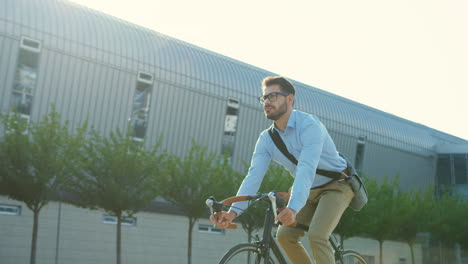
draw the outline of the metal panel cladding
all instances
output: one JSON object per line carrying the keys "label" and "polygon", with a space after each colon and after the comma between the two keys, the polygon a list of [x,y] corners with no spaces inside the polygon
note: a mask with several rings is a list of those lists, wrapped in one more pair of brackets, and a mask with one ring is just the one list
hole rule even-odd
{"label": "metal panel cladding", "polygon": [[[50,80],[60,86],[65,85],[77,87],[68,77],[84,83],[90,80],[79,80],[85,70],[93,76],[94,83],[87,83],[96,87],[105,87],[98,91],[94,89],[88,90],[83,104],[95,111],[115,111],[110,102],[95,98],[112,94],[112,84],[102,82],[97,75],[101,75],[114,80],[122,77],[107,68],[118,69],[127,82],[132,83],[135,71],[145,71],[153,74],[157,83],[163,83],[209,95],[215,98],[237,98],[242,106],[262,110],[256,99],[260,92],[260,82],[264,77],[276,74],[187,43],[85,7],[63,0],[1,0],[0,5],[0,34],[16,38],[23,35],[40,40],[49,58],[44,58],[44,62],[61,73],[62,80]],[[293,81],[297,89],[296,108],[318,115],[331,131],[336,131],[352,139],[363,135],[370,142],[424,155],[430,155],[438,142],[457,143],[466,143],[466,141],[349,100],[297,81]],[[110,122],[103,114],[95,117],[105,127],[123,125],[116,120]],[[89,65],[92,71],[71,66],[76,60]],[[11,40],[2,40],[2,49],[11,49]],[[112,96],[110,100],[120,100],[123,105],[131,103]],[[81,113],[70,113],[69,117],[75,117]],[[51,53],[69,56],[65,59]],[[66,107],[68,111],[73,112],[72,107]],[[122,95],[129,92],[121,89]],[[5,75],[4,66],[0,74]]]}

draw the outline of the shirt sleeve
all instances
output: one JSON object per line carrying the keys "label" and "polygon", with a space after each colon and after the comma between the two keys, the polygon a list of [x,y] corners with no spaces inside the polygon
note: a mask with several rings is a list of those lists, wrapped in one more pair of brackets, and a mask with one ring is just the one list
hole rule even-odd
{"label": "shirt sleeve", "polygon": [[[263,132],[257,141],[248,172],[241,185],[236,195],[252,195],[256,194],[259,188],[270,163],[271,159],[271,155],[268,149],[267,144],[267,140],[266,136],[270,135],[267,133]],[[244,202],[237,202],[232,205],[231,210],[235,211],[239,215],[248,207],[248,201]]]}
{"label": "shirt sleeve", "polygon": [[291,192],[291,198],[288,204],[288,207],[298,212],[305,204],[309,195],[311,187],[316,175],[316,171],[322,151],[325,137],[325,132],[323,127],[320,122],[311,118],[305,120],[300,133],[300,139],[302,147],[296,170],[296,175]]}

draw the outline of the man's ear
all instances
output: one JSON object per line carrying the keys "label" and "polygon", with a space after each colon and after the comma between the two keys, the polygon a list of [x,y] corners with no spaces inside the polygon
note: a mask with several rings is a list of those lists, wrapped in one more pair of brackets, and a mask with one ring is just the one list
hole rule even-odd
{"label": "man's ear", "polygon": [[288,99],[291,103],[291,105],[294,105],[294,98],[295,100],[294,95],[290,94],[288,97]]}

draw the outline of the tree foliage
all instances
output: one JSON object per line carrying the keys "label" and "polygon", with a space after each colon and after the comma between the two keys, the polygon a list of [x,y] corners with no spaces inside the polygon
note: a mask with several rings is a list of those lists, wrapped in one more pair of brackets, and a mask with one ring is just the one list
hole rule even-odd
{"label": "tree foliage", "polygon": [[435,208],[435,216],[432,222],[431,220],[429,231],[434,235],[434,237],[446,243],[450,244],[457,243],[466,244],[466,229],[462,227],[467,227],[466,220],[468,216],[467,205],[467,201],[464,200],[459,196],[446,192],[439,198]]}
{"label": "tree foliage", "polygon": [[394,177],[391,181],[386,177],[384,177],[383,181],[379,184],[376,179],[369,179],[366,184],[369,195],[369,199],[368,203],[361,212],[363,217],[363,222],[365,223],[365,227],[363,230],[363,234],[379,242],[380,254],[380,263],[383,264],[383,244],[385,240],[395,239],[395,230],[400,222],[400,216],[398,213],[401,195],[399,197],[400,190],[398,181],[398,177]]}
{"label": "tree foliage", "polygon": [[[366,221],[365,216],[365,212],[360,211],[356,212],[349,208],[347,208],[343,214],[337,226],[333,232],[340,235],[341,245],[344,245],[344,240],[353,237],[357,236],[364,235],[366,226],[365,221]],[[362,177],[365,185],[370,193],[374,193],[377,191],[372,188],[377,188],[376,182],[369,179],[367,176],[363,175]]]}
{"label": "tree foliage", "polygon": [[410,190],[406,192],[399,192],[397,199],[399,203],[397,210],[399,219],[394,230],[394,237],[399,240],[403,240],[409,245],[411,254],[412,262],[410,263],[415,263],[414,246],[416,242],[418,233],[427,232],[430,228],[431,223],[435,218],[435,210],[436,202],[434,194],[434,188],[430,186],[425,189],[420,189],[416,191]]}
{"label": "tree foliage", "polygon": [[1,116],[4,134],[0,142],[1,181],[0,193],[8,196],[9,198],[24,202],[34,215],[30,263],[35,263],[38,227],[38,217],[41,209],[55,196],[57,192],[67,181],[69,168],[73,161],[73,154],[78,147],[76,137],[69,133],[68,122],[60,123],[60,116],[52,105],[52,111],[39,122],[29,124],[22,121],[18,113],[8,113]]}
{"label": "tree foliage", "polygon": [[158,154],[159,143],[148,150],[142,145],[137,143],[128,135],[123,135],[118,131],[110,133],[109,137],[102,137],[97,131],[91,131],[77,155],[77,161],[73,173],[73,179],[67,186],[67,190],[71,195],[69,202],[81,207],[92,209],[102,209],[117,218],[116,247],[117,263],[121,263],[121,224],[123,217],[132,215],[142,210],[157,196],[158,184],[161,178],[164,155]]}
{"label": "tree foliage", "polygon": [[188,248],[187,253],[188,259],[188,263],[191,263],[191,255],[192,233],[194,225],[199,218],[206,217],[207,210],[205,203],[206,199],[210,196],[221,197],[233,196],[240,181],[240,174],[233,170],[229,163],[227,156],[220,156],[213,153],[209,153],[206,148],[199,145],[193,141],[190,149],[184,157],[180,157],[175,155],[170,155],[167,160],[165,176],[163,182],[162,196],[168,201],[178,207],[189,220],[188,229]]}

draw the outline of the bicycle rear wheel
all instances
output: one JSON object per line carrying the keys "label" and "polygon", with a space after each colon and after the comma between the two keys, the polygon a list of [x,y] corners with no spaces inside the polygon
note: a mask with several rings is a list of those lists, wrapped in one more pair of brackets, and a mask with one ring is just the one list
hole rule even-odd
{"label": "bicycle rear wheel", "polygon": [[[232,248],[227,252],[224,255],[218,264],[263,264],[264,259],[262,255],[261,255],[257,246],[253,244],[247,243],[239,244]],[[268,263],[272,264],[276,263],[270,256]]]}
{"label": "bicycle rear wheel", "polygon": [[342,262],[338,260],[336,263],[339,264],[367,264],[366,260],[362,257],[359,253],[352,250],[344,250],[341,254],[343,260]]}

